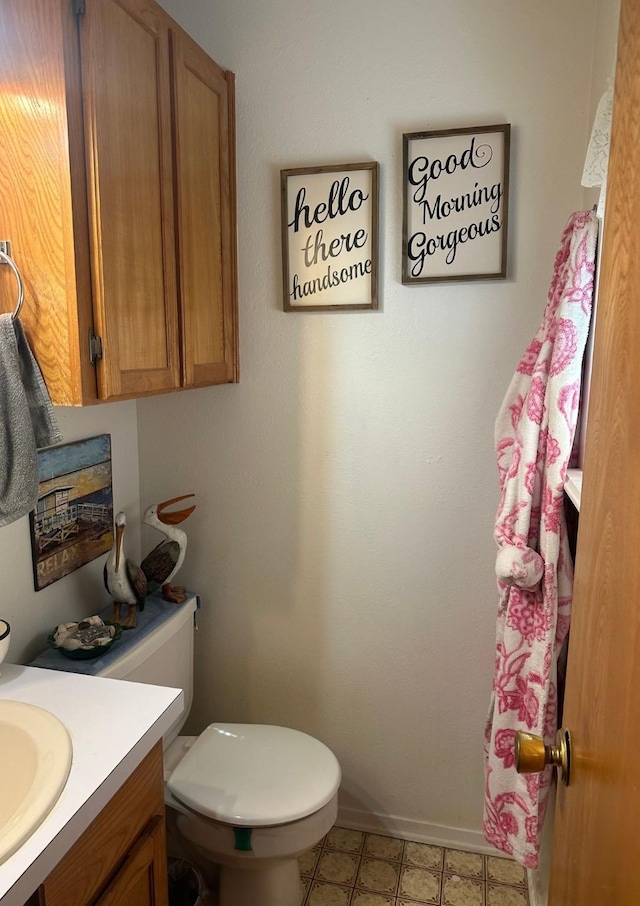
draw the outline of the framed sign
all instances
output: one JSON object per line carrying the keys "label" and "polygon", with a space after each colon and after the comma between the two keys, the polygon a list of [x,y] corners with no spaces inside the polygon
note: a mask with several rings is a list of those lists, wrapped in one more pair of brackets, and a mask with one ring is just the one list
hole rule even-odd
{"label": "framed sign", "polygon": [[502,278],[506,276],[510,133],[510,124],[405,134],[403,138],[403,188],[404,198],[402,283],[407,284],[455,280]]}
{"label": "framed sign", "polygon": [[38,451],[39,488],[37,506],[30,518],[35,590],[39,591],[110,550],[114,542],[113,527],[113,505],[111,463],[111,435],[101,435],[96,437],[48,448]]}
{"label": "framed sign", "polygon": [[281,204],[284,311],[372,310],[378,308],[377,287],[378,206],[379,165],[375,162],[332,166],[281,170]]}

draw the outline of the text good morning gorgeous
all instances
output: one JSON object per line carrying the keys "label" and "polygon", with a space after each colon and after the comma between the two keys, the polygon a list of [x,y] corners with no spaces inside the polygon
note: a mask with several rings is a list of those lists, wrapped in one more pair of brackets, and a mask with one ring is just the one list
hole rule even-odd
{"label": "text good morning gorgeous", "polygon": [[[477,276],[498,276],[504,267],[502,241],[496,246],[489,237],[504,230],[505,184],[505,170],[504,136],[509,126],[496,127],[496,135],[483,135],[489,129],[461,130],[439,133],[421,133],[405,137],[405,275],[409,280],[450,279],[473,276],[477,267]],[[464,259],[458,266],[457,261],[462,246],[475,246],[466,250]]]}

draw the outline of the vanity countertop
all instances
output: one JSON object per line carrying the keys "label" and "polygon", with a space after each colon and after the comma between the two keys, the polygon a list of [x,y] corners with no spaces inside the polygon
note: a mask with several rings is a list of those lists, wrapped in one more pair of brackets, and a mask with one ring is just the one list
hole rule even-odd
{"label": "vanity countertop", "polygon": [[65,725],[72,739],[73,753],[70,775],[61,796],[49,815],[24,844],[0,866],[0,905],[5,906],[21,906],[44,880],[158,741],[183,711],[183,694],[180,690],[72,673],[4,664],[0,669],[0,698],[26,702],[50,711]]}

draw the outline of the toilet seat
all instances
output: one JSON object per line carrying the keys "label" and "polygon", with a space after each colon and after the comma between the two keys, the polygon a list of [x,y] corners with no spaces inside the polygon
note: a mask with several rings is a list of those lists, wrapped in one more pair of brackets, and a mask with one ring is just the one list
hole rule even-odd
{"label": "toilet seat", "polygon": [[217,821],[235,826],[262,827],[285,824],[299,820],[323,808],[335,796],[342,776],[337,759],[325,745],[307,734],[288,728],[266,725],[214,723],[205,729],[180,761],[167,782],[170,793],[194,812]]}

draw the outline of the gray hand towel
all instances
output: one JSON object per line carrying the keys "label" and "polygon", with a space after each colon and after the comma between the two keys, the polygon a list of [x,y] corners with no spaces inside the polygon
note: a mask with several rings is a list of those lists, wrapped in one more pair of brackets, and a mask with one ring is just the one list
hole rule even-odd
{"label": "gray hand towel", "polygon": [[38,474],[37,449],[57,443],[62,440],[51,401],[42,375],[29,346],[20,321],[9,314],[1,314],[0,319],[0,526],[7,525],[36,508],[38,493]]}

